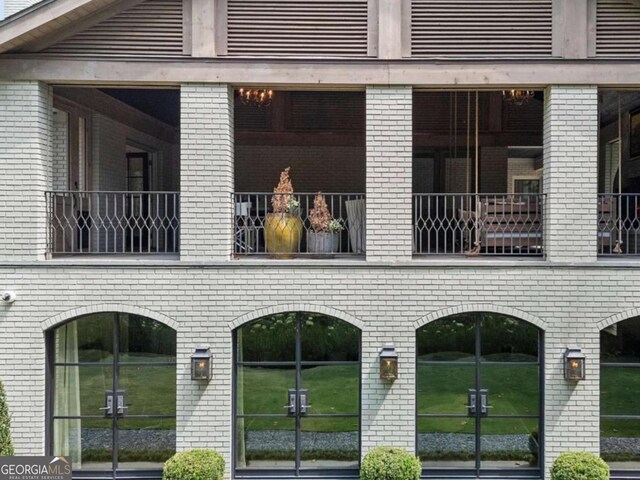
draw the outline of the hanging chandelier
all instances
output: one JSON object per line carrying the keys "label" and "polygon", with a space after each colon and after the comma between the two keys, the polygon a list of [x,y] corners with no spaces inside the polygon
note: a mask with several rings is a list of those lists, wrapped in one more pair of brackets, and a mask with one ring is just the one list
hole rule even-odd
{"label": "hanging chandelier", "polygon": [[526,105],[534,96],[534,91],[526,90],[513,89],[511,90],[503,90],[503,99],[507,102],[514,105],[519,106]]}
{"label": "hanging chandelier", "polygon": [[238,92],[241,102],[246,105],[250,105],[260,107],[265,107],[270,105],[272,101],[274,93],[272,89],[254,88],[240,88]]}

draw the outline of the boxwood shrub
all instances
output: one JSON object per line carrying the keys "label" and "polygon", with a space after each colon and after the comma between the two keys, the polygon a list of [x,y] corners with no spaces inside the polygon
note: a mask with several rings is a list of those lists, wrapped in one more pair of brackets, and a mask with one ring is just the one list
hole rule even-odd
{"label": "boxwood shrub", "polygon": [[222,480],[224,472],[224,460],[220,454],[213,450],[201,449],[196,449],[177,453],[165,462],[163,470],[163,480]]}
{"label": "boxwood shrub", "polygon": [[360,476],[361,480],[419,480],[421,472],[421,463],[417,457],[400,448],[386,447],[377,447],[366,454],[363,459],[360,472]]}
{"label": "boxwood shrub", "polygon": [[0,456],[13,456],[14,454],[10,433],[10,416],[6,396],[2,382],[0,379]]}
{"label": "boxwood shrub", "polygon": [[609,480],[609,466],[599,457],[593,453],[585,452],[567,452],[558,456],[551,467],[551,480]]}

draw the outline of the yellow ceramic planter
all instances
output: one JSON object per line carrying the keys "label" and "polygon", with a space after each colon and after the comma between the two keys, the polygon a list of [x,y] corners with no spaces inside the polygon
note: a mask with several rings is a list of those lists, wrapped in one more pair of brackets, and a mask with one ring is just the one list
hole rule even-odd
{"label": "yellow ceramic planter", "polygon": [[265,241],[267,251],[277,258],[292,258],[294,253],[298,253],[303,227],[302,221],[299,216],[295,216],[285,213],[268,213],[265,222]]}

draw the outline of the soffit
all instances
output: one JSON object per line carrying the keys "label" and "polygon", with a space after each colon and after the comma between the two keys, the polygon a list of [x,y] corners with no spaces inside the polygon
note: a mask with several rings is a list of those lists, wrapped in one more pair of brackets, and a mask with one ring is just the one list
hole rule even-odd
{"label": "soffit", "polygon": [[137,4],[140,0],[45,0],[0,22],[0,53],[10,52],[26,52],[37,51],[76,33],[82,29],[86,29],[103,20]]}

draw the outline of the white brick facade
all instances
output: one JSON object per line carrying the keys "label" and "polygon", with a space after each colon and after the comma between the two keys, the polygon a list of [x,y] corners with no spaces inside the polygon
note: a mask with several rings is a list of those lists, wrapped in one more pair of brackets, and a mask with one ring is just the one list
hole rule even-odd
{"label": "white brick facade", "polygon": [[40,82],[0,82],[0,164],[3,170],[0,180],[0,260],[5,259],[44,259],[46,247],[46,220],[45,191],[51,189],[52,175],[52,96],[50,87]]}
{"label": "white brick facade", "polygon": [[[232,475],[232,329],[268,313],[301,310],[328,313],[362,328],[361,453],[381,444],[416,450],[416,391],[415,332],[422,324],[463,311],[488,311],[517,316],[544,330],[544,462],[546,471],[557,454],[567,450],[599,451],[599,329],[637,313],[637,286],[640,281],[640,270],[632,264],[595,263],[597,91],[594,87],[549,87],[546,94],[544,191],[548,194],[545,216],[547,260],[511,261],[470,260],[412,260],[412,87],[367,87],[367,261],[231,261],[234,175],[233,120],[233,90],[225,84],[185,84],[181,90],[181,261],[87,260],[43,260],[45,215],[43,194],[50,181],[50,127],[51,97],[48,86],[37,83],[0,83],[0,159],[10,173],[0,178],[0,290],[15,290],[19,298],[11,307],[0,303],[0,376],[5,382],[13,418],[13,433],[18,455],[41,454],[45,451],[45,353],[43,331],[80,314],[102,311],[123,311],[150,317],[177,329],[177,448],[208,447],[219,449],[227,463],[226,478]],[[209,344],[214,352],[214,374],[208,386],[190,380],[189,357],[196,345]],[[566,346],[580,346],[588,357],[587,380],[571,386],[563,378],[562,355]],[[378,349],[392,341],[399,351],[399,379],[391,385],[378,379]]]}
{"label": "white brick facade", "polygon": [[367,108],[366,123],[367,156],[366,175],[366,251],[368,260],[406,260],[411,258],[412,252],[411,200],[412,186],[412,87],[368,87],[366,99]]}
{"label": "white brick facade", "polygon": [[229,259],[232,249],[233,201],[234,179],[233,136],[233,91],[228,85],[196,85],[188,84],[181,87],[181,260],[222,260]]}
{"label": "white brick facade", "polygon": [[597,87],[571,86],[550,86],[545,92],[544,135],[544,157],[543,190],[547,195],[544,214],[546,255],[550,261],[594,261],[596,257],[596,238],[594,231],[597,221],[597,157],[598,135],[598,94]]}
{"label": "white brick facade", "polygon": [[[415,441],[415,329],[427,322],[462,311],[482,310],[515,315],[545,329],[545,462],[547,466],[559,452],[578,449],[598,451],[598,382],[599,330],[614,313],[617,320],[635,315],[636,301],[640,272],[601,266],[586,267],[538,264],[505,266],[474,261],[468,265],[444,267],[422,263],[402,266],[383,264],[378,266],[338,264],[271,265],[238,263],[141,265],[138,261],[126,266],[69,265],[61,261],[54,264],[4,266],[0,270],[0,289],[13,288],[19,299],[10,307],[0,305],[0,322],[4,334],[0,338],[0,374],[5,381],[12,411],[15,443],[20,454],[40,454],[44,448],[44,359],[43,328],[91,311],[122,311],[146,315],[175,327],[178,332],[178,445],[180,449],[204,445],[220,449],[229,464],[231,452],[231,331],[241,323],[275,311],[304,310],[326,312],[362,327],[363,360],[362,379],[362,453],[376,445],[391,444],[413,449]],[[206,388],[189,379],[189,356],[195,345],[209,343],[215,353],[213,379]],[[574,387],[563,380],[562,355],[565,347],[575,345],[582,347],[588,357],[587,379]],[[395,343],[400,352],[400,378],[390,387],[377,378],[378,348],[390,341]]]}

